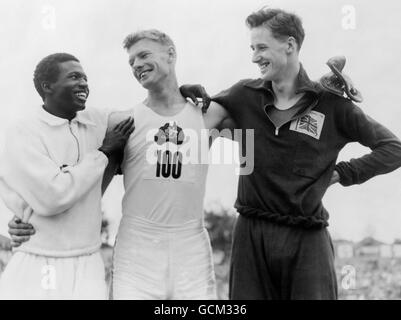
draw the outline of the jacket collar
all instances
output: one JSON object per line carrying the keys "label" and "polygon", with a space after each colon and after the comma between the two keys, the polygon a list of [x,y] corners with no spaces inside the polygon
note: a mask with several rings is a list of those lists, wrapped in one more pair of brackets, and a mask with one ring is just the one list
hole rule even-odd
{"label": "jacket collar", "polygon": [[[60,126],[70,122],[69,121],[69,120],[62,118],[56,116],[48,112],[41,106],[38,111],[38,115],[40,119],[48,124],[48,125],[53,126]],[[71,122],[76,122],[80,123],[84,125],[96,126],[96,125],[90,118],[87,112],[83,111],[81,111],[77,113],[76,117],[71,120]]]}
{"label": "jacket collar", "polygon": [[[300,69],[296,81],[296,93],[306,92],[310,92],[316,96],[320,93],[321,89],[317,83],[310,80],[306,72],[300,63]],[[260,78],[258,79],[250,80],[245,83],[244,86],[257,90],[266,90],[274,96],[274,92],[272,86],[272,82],[264,80]]]}

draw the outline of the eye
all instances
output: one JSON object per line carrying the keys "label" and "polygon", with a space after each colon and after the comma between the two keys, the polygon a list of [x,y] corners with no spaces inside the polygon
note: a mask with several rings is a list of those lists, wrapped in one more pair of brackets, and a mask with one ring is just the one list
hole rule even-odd
{"label": "eye", "polygon": [[70,78],[74,80],[77,80],[81,78],[82,76],[80,74],[74,73],[75,74],[71,74]]}

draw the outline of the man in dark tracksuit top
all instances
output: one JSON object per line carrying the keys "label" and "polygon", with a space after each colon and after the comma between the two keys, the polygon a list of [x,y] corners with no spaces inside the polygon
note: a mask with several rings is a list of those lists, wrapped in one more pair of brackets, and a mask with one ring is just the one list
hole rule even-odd
{"label": "man in dark tracksuit top", "polygon": [[[251,30],[251,46],[254,52],[253,61],[260,66],[262,78],[255,80],[243,80],[214,97],[213,101],[225,107],[240,129],[254,129],[255,142],[254,173],[240,176],[237,200],[235,206],[239,213],[234,235],[230,276],[230,299],[337,299],[337,287],[334,263],[334,252],[330,236],[327,230],[328,213],[321,203],[328,186],[339,181],[344,186],[362,183],[377,175],[387,173],[401,166],[401,142],[390,131],[363,113],[361,109],[348,100],[323,90],[319,84],[310,80],[298,59],[298,55],[304,36],[302,25],[298,17],[280,10],[263,9],[248,17],[247,22]],[[372,150],[371,154],[346,162],[336,163],[339,152],[349,142],[358,142]]]}

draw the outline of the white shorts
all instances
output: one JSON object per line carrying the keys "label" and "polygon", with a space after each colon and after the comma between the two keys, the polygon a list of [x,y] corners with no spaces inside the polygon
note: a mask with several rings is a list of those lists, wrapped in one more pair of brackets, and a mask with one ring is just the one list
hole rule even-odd
{"label": "white shorts", "polygon": [[4,271],[0,276],[0,300],[29,300],[33,299],[37,300],[56,299],[88,299],[92,300],[107,299],[108,295],[105,279],[105,273],[103,260],[99,252],[91,254],[76,257],[60,258],[46,257],[18,251],[11,258]]}
{"label": "white shorts", "polygon": [[199,221],[195,224],[184,224],[178,227],[155,225],[142,220],[130,218],[122,219],[115,246],[112,288],[112,295],[113,299],[165,300],[169,299],[192,300],[203,300],[216,299],[216,285],[210,241],[207,231]]}

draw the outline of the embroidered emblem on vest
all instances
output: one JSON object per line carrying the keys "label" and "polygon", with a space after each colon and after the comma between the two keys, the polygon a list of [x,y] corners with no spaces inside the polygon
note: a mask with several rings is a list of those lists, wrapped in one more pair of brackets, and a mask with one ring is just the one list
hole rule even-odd
{"label": "embroidered emblem on vest", "polygon": [[319,140],[323,126],[325,115],[319,112],[315,111],[311,111],[311,112],[298,119],[292,121],[290,126],[290,130],[306,134],[318,140]]}
{"label": "embroidered emblem on vest", "polygon": [[158,133],[155,135],[154,140],[158,145],[161,145],[168,142],[171,142],[177,145],[180,145],[184,143],[185,137],[183,130],[174,122],[175,123],[166,123],[164,126],[160,127]]}

